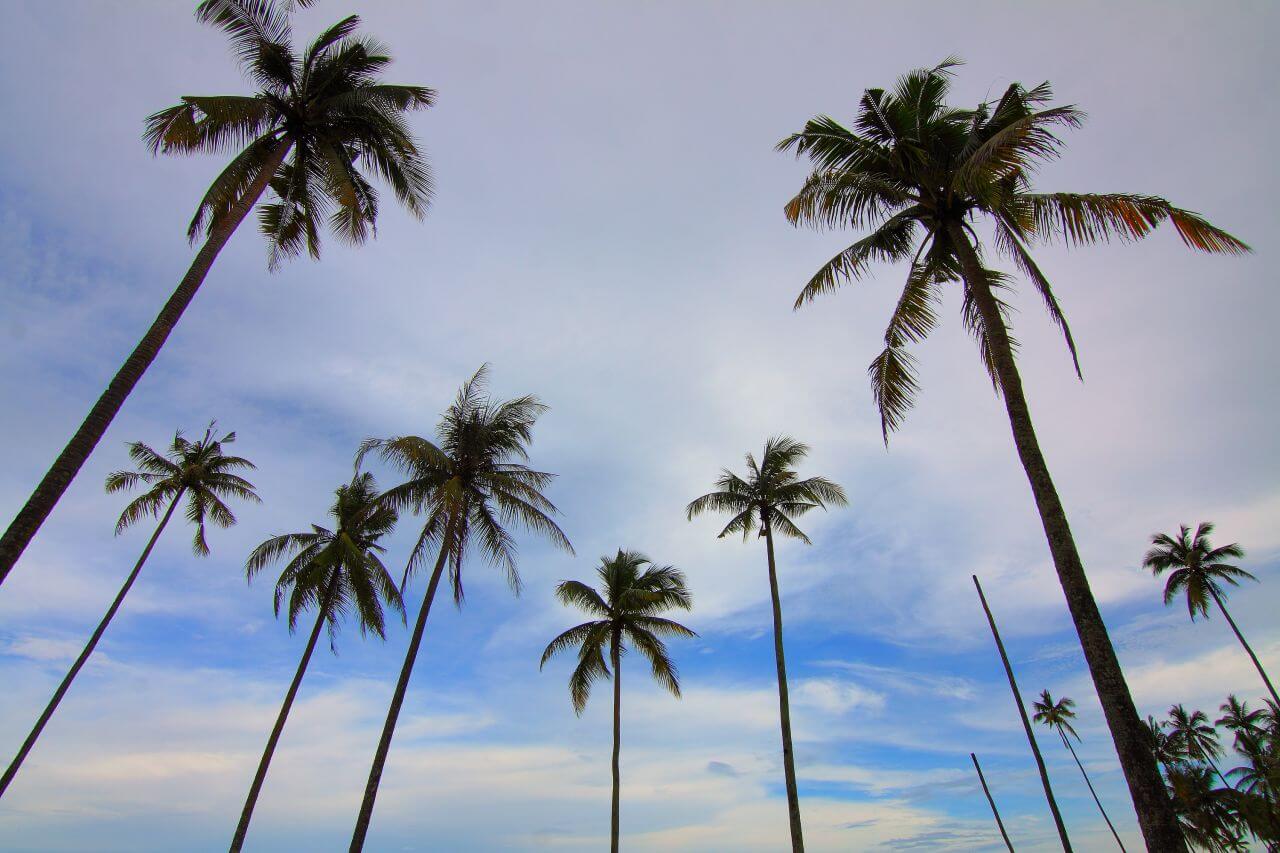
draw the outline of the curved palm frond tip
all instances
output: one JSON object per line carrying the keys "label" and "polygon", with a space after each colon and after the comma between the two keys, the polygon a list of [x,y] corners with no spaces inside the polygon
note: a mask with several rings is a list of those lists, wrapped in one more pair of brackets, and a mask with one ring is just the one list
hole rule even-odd
{"label": "curved palm frond tip", "polygon": [[516,560],[516,542],[508,527],[519,525],[550,540],[552,544],[572,554],[572,545],[554,520],[557,509],[544,493],[555,476],[526,466],[535,421],[548,408],[531,394],[505,401],[496,401],[487,394],[488,369],[486,364],[465,383],[437,426],[435,442],[414,435],[364,441],[355,459],[357,470],[370,453],[400,471],[407,479],[386,491],[379,500],[387,506],[424,516],[424,523],[407,561],[402,587],[434,548],[436,557],[371,767],[350,848],[353,852],[363,849],[390,744],[425,630],[428,615],[446,568],[455,603],[460,607],[464,599],[463,568],[467,557],[477,548],[485,559],[503,571],[513,591],[519,593],[521,583]]}
{"label": "curved palm frond tip", "polygon": [[662,636],[690,638],[698,636],[689,627],[657,615],[671,609],[689,610],[693,603],[682,572],[671,566],[658,566],[641,553],[619,549],[614,558],[603,557],[597,571],[601,584],[599,591],[580,581],[566,580],[557,585],[556,596],[564,605],[576,607],[595,618],[564,631],[547,645],[540,662],[540,670],[555,654],[577,648],[578,663],[569,679],[570,696],[576,715],[583,714],[594,682],[603,679],[613,679],[613,716],[611,852],[618,853],[620,831],[621,664],[628,644],[649,660],[652,678],[675,696],[680,697],[679,676]]}
{"label": "curved palm frond tip", "polygon": [[196,527],[192,547],[197,556],[207,556],[206,521],[225,528],[237,522],[225,501],[232,498],[261,502],[253,485],[234,471],[254,469],[254,465],[245,458],[224,454],[225,446],[235,441],[235,432],[217,436],[214,423],[210,423],[202,439],[193,442],[176,432],[169,448],[162,454],[141,441],[129,444],[129,455],[137,467],[112,473],[106,478],[105,489],[110,494],[146,486],[144,493],[128,503],[117,521],[114,533],[118,535],[146,517],[160,519],[137,561],[81,652],[68,671],[0,780],[0,797],[6,791],[78,674],[91,656],[139,575],[154,547],[179,505],[185,499],[185,517]]}
{"label": "curved palm frond tip", "polygon": [[290,633],[295,629],[299,614],[315,608],[316,619],[294,677],[287,692],[250,787],[230,849],[234,853],[242,849],[256,803],[284,727],[323,627],[327,627],[332,650],[341,620],[353,612],[363,634],[372,633],[385,640],[384,602],[403,616],[405,611],[396,584],[379,557],[384,550],[379,540],[392,532],[397,521],[397,511],[381,502],[372,474],[358,472],[349,483],[338,488],[329,514],[335,525],[333,530],[313,524],[311,530],[274,537],[257,546],[246,561],[246,577],[251,580],[268,565],[283,560],[287,561],[274,589],[274,610],[277,616],[286,600]]}

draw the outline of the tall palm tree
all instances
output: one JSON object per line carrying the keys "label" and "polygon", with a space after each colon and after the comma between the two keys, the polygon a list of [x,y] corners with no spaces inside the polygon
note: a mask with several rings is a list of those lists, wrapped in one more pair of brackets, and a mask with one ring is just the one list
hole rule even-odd
{"label": "tall palm tree", "polygon": [[1245,639],[1226,607],[1224,583],[1237,587],[1241,579],[1258,580],[1251,573],[1225,561],[1244,558],[1244,550],[1236,543],[1213,549],[1208,537],[1215,530],[1211,522],[1200,522],[1192,535],[1189,526],[1182,525],[1178,535],[1156,534],[1152,537],[1152,548],[1144,555],[1143,566],[1150,569],[1157,578],[1165,571],[1171,571],[1164,589],[1164,603],[1170,606],[1181,592],[1185,597],[1190,617],[1193,622],[1198,614],[1208,618],[1210,598],[1216,604],[1252,661],[1276,704],[1280,706],[1280,697],[1257,656]]}
{"label": "tall palm tree", "polygon": [[[670,566],[656,566],[642,553],[619,550],[614,558],[603,557],[597,571],[602,584],[599,592],[581,581],[565,580],[556,587],[556,597],[567,606],[576,606],[595,618],[564,631],[549,643],[541,657],[540,668],[557,653],[577,646],[579,661],[569,680],[569,691],[576,715],[584,711],[594,680],[613,678],[613,718],[611,852],[617,853],[619,846],[620,793],[621,665],[625,641],[649,660],[653,678],[676,697],[680,696],[678,672],[660,635],[693,638],[696,633],[675,621],[656,615],[672,608],[689,610],[693,603],[682,572]],[[610,662],[604,661],[606,648]]]}
{"label": "tall palm tree", "polygon": [[242,849],[256,802],[278,742],[323,627],[327,626],[331,648],[342,620],[353,611],[363,634],[372,633],[385,640],[384,601],[403,616],[404,611],[399,590],[378,555],[385,550],[378,541],[393,531],[398,516],[395,509],[380,502],[375,480],[370,473],[358,473],[349,484],[339,487],[329,514],[336,527],[332,530],[313,524],[310,531],[281,535],[263,542],[248,556],[245,573],[250,580],[271,563],[290,557],[275,586],[274,609],[277,616],[287,597],[289,631],[295,631],[299,615],[313,606],[318,612],[300,662],[284,700],[252,782],[230,848],[233,853]]}
{"label": "tall palm tree", "polygon": [[118,520],[115,530],[116,536],[146,517],[160,517],[159,522],[132,570],[83,649],[63,679],[0,780],[0,797],[4,794],[76,677],[88,660],[139,574],[161,534],[181,502],[186,499],[185,517],[195,528],[192,546],[196,556],[207,556],[206,521],[227,529],[237,520],[224,501],[232,497],[260,503],[252,484],[234,472],[256,467],[246,459],[224,454],[224,447],[236,440],[234,431],[217,438],[214,425],[210,424],[201,440],[191,442],[178,431],[166,453],[158,452],[142,442],[129,444],[129,454],[138,470],[114,472],[107,477],[105,487],[108,493],[126,491],[141,485],[149,488],[127,505]]}
{"label": "tall palm tree", "polygon": [[796,307],[865,274],[874,261],[907,261],[911,267],[885,336],[885,349],[869,366],[873,393],[880,410],[883,436],[900,426],[919,388],[910,348],[937,326],[937,306],[943,286],[956,283],[963,296],[962,322],[978,341],[980,356],[1006,406],[1017,452],[1027,475],[1061,585],[1126,776],[1148,847],[1171,851],[1184,849],[1169,799],[1085,573],[1063,507],[1038,443],[1016,362],[1005,294],[1013,285],[1012,278],[989,268],[975,228],[982,221],[993,231],[996,250],[1009,257],[1043,299],[1050,316],[1062,330],[1074,361],[1075,347],[1062,311],[1048,280],[1029,253],[1031,243],[1058,238],[1074,245],[1143,238],[1163,221],[1170,221],[1188,247],[1205,252],[1246,253],[1248,246],[1196,215],[1155,196],[1032,192],[1031,177],[1037,164],[1056,156],[1062,148],[1055,129],[1080,125],[1083,116],[1074,106],[1048,106],[1052,94],[1047,82],[1031,89],[1012,83],[997,101],[959,110],[945,104],[955,59],[918,71],[903,76],[891,91],[869,88],[862,97],[854,131],[827,116],[817,116],[777,146],[809,158],[815,169],[784,210],[791,222],[820,228],[849,226],[873,230],[826,263],[800,292]]}
{"label": "tall palm tree", "polygon": [[1204,712],[1197,710],[1190,713],[1181,703],[1170,707],[1168,718],[1164,724],[1170,736],[1178,746],[1178,751],[1190,760],[1207,764],[1228,788],[1232,787],[1215,763],[1215,759],[1221,757],[1222,751],[1217,739],[1217,733]]}
{"label": "tall palm tree", "polygon": [[435,96],[430,88],[382,83],[379,77],[391,61],[383,44],[355,33],[361,20],[353,15],[331,26],[301,53],[294,50],[290,20],[292,7],[310,5],[310,0],[205,0],[195,7],[198,21],[220,28],[229,38],[236,57],[257,91],[250,95],[189,96],[147,118],[145,140],[155,153],[235,153],[201,200],[187,232],[191,241],[205,240],[177,288],[0,539],[0,584],[5,578],[156,356],[206,277],[221,249],[269,188],[274,198],[259,209],[259,223],[270,247],[270,266],[305,249],[318,258],[323,219],[340,240],[358,245],[374,233],[379,197],[368,176],[378,175],[412,216],[425,215],[432,181],[425,159],[405,122],[405,112],[431,106]]}
{"label": "tall palm tree", "polygon": [[530,394],[500,403],[487,396],[487,366],[482,366],[463,386],[437,426],[438,444],[417,436],[366,440],[355,459],[358,467],[367,454],[374,453],[409,477],[406,481],[388,490],[381,498],[387,505],[425,515],[424,525],[407,563],[404,579],[419,568],[431,547],[438,552],[375,754],[350,847],[353,852],[362,850],[385,762],[436,591],[447,566],[455,604],[463,604],[462,570],[467,557],[475,547],[487,561],[502,570],[517,595],[520,588],[515,541],[506,526],[516,522],[572,554],[572,545],[552,518],[558,510],[542,493],[555,476],[526,467],[534,423],[547,407]]}
{"label": "tall palm tree", "polygon": [[1072,709],[1075,705],[1073,700],[1065,696],[1055,702],[1047,689],[1042,691],[1040,699],[1032,703],[1035,710],[1033,719],[1058,733],[1064,745],[1070,752],[1084,778],[1087,786],[1116,841],[1122,851],[1126,849],[1093,787],[1081,762],[1076,754],[1068,736],[1081,740],[1070,721],[1077,716]]}
{"label": "tall palm tree", "polygon": [[746,479],[724,468],[715,484],[716,490],[691,501],[686,510],[688,519],[712,511],[731,514],[732,518],[718,536],[741,533],[745,542],[753,531],[765,539],[773,621],[773,635],[778,687],[785,781],[788,803],[790,831],[793,853],[803,852],[803,837],[793,753],[788,690],[785,663],[781,606],[774,547],[775,534],[811,543],[809,539],[794,523],[794,519],[814,509],[847,505],[845,493],[837,484],[822,477],[800,479],[794,467],[808,455],[808,446],[789,437],[777,436],[767,440],[759,464],[750,452],[745,456],[748,472]]}

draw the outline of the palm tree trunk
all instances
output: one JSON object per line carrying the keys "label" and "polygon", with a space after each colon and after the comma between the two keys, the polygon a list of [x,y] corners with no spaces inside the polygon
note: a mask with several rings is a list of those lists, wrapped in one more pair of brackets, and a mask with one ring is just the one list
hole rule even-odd
{"label": "palm tree trunk", "polygon": [[978,774],[983,791],[990,805],[998,827],[1002,837],[1010,853],[1014,853],[1014,849],[998,812],[996,805],[987,785],[982,771],[975,754],[971,752],[971,758]]}
{"label": "palm tree trunk", "polygon": [[185,275],[139,343],[126,360],[0,539],[0,585],[4,581],[27,546],[98,443],[131,392],[152,362],[206,277],[219,252],[260,197],[293,144],[287,139],[277,143],[260,173],[246,190],[240,201],[210,228],[209,235]]}
{"label": "palm tree trunk", "polygon": [[1036,740],[1009,661],[995,622],[976,575],[973,580],[993,635],[1019,714],[1023,727],[1035,759],[1045,793],[1064,851],[1071,853],[1072,847],[1061,815],[1051,788],[1046,766]]}
{"label": "palm tree trunk", "polygon": [[1115,839],[1122,853],[1127,853],[1126,849],[1092,785],[1087,773],[1064,732],[1060,728],[1058,732],[1064,744],[1068,749],[1080,770],[1090,792]]}
{"label": "palm tree trunk", "polygon": [[991,353],[1019,457],[1024,467],[1048,542],[1049,548],[1132,798],[1147,848],[1174,853],[1187,849],[1142,722],[1138,714],[1087,579],[1064,510],[1039,447],[1004,322],[973,247],[959,222],[948,225],[948,234],[959,253],[964,280],[987,329]]}
{"label": "palm tree trunk", "polygon": [[452,544],[452,525],[448,524],[442,541],[439,555],[431,576],[390,705],[371,768],[350,846],[350,853],[358,853],[362,851],[371,820],[374,804],[396,724],[406,694],[409,681],[423,637],[428,615],[442,575]]}
{"label": "palm tree trunk", "polygon": [[1224,602],[1216,590],[1210,584],[1210,591],[1215,601],[1241,644],[1248,654],[1267,687],[1277,708],[1280,708],[1280,697],[1255,653],[1247,642],[1225,606]]}
{"label": "palm tree trunk", "polygon": [[185,491],[184,487],[179,489],[126,580],[84,648],[60,684],[46,707],[0,780],[0,797],[2,797],[74,680],[93,652],[105,631],[137,578],[159,537],[169,521]]}
{"label": "palm tree trunk", "polygon": [[254,777],[237,827],[230,848],[230,853],[238,853],[242,848],[256,803],[276,747],[323,627],[331,606],[338,579],[336,569],[321,602],[315,624],[309,638],[296,673],[288,690]]}
{"label": "palm tree trunk", "polygon": [[612,786],[611,839],[611,853],[618,853],[620,830],[620,726],[621,721],[620,712],[621,692],[620,681],[620,646],[621,640],[620,631],[614,630],[611,653],[613,672],[613,697],[614,701],[613,714]]}
{"label": "palm tree trunk", "polygon": [[773,541],[770,523],[767,514],[762,518],[767,550],[769,579],[772,605],[774,644],[778,685],[785,784],[787,793],[790,831],[793,853],[803,853],[804,847],[792,741],[788,689],[784,654],[782,616]]}

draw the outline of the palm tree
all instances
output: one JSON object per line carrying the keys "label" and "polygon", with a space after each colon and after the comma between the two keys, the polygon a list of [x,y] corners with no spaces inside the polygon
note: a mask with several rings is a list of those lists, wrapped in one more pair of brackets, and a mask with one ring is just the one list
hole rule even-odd
{"label": "palm tree", "polygon": [[1148,715],[1144,724],[1149,744],[1158,765],[1167,770],[1186,760],[1187,756],[1181,751],[1180,744],[1165,731],[1161,723],[1155,719],[1153,715]]}
{"label": "palm tree", "polygon": [[1236,792],[1231,789],[1214,789],[1212,772],[1207,768],[1193,764],[1180,764],[1170,768],[1168,772],[1169,792],[1176,811],[1181,829],[1187,841],[1196,847],[1218,853],[1233,853],[1248,850],[1241,837],[1241,820],[1233,808]]}
{"label": "palm tree", "polygon": [[[611,852],[619,850],[621,665],[625,640],[649,660],[653,678],[676,697],[681,696],[677,670],[660,635],[692,638],[697,636],[691,629],[656,614],[674,608],[689,610],[693,603],[682,572],[670,566],[656,566],[642,553],[619,550],[614,558],[603,557],[597,571],[602,583],[600,592],[580,581],[566,580],[557,585],[556,596],[565,606],[576,606],[595,618],[564,631],[549,643],[541,657],[540,668],[557,653],[577,646],[579,662],[568,683],[575,714],[582,715],[594,680],[613,678],[613,719]],[[610,662],[604,661],[607,648]]]}
{"label": "palm tree", "polygon": [[1209,599],[1216,604],[1252,661],[1276,704],[1280,706],[1280,697],[1255,653],[1245,639],[1226,607],[1224,583],[1237,587],[1240,579],[1257,580],[1250,572],[1224,561],[1244,558],[1244,550],[1236,543],[1216,548],[1212,547],[1208,537],[1215,530],[1211,522],[1200,522],[1193,535],[1188,526],[1182,524],[1178,535],[1156,534],[1152,537],[1152,548],[1144,555],[1143,565],[1158,577],[1166,570],[1170,571],[1164,592],[1164,603],[1170,606],[1180,593],[1184,593],[1191,621],[1198,615],[1209,617]]}
{"label": "palm tree", "polygon": [[159,522],[132,570],[82,651],[68,671],[0,780],[0,797],[4,794],[74,680],[89,658],[136,580],[158,539],[182,500],[186,499],[185,517],[195,526],[192,551],[198,556],[207,556],[206,521],[226,529],[237,521],[224,500],[232,497],[260,503],[252,484],[234,472],[256,467],[246,459],[223,454],[224,446],[236,441],[234,431],[217,438],[214,424],[210,424],[203,438],[193,443],[177,432],[168,450],[163,455],[140,441],[129,445],[129,454],[138,470],[114,472],[107,477],[105,487],[108,493],[127,491],[141,484],[150,488],[126,506],[119,518],[115,530],[117,536],[145,517],[160,517]]}
{"label": "palm tree", "polygon": [[732,518],[719,534],[720,539],[732,533],[741,533],[745,542],[753,531],[765,539],[773,621],[773,635],[778,685],[785,782],[788,800],[790,831],[793,853],[803,851],[803,838],[793,752],[783,638],[782,617],[774,547],[774,533],[812,543],[792,520],[816,508],[825,508],[828,504],[842,506],[848,502],[840,486],[822,477],[799,479],[794,467],[808,455],[808,446],[789,437],[777,436],[767,440],[759,464],[750,452],[746,456],[748,474],[745,479],[724,468],[715,484],[716,490],[691,501],[686,510],[688,519],[712,511],[731,514]]}
{"label": "palm tree", "polygon": [[1126,849],[1103,806],[1070,742],[1068,734],[1079,742],[1080,738],[1070,721],[1077,716],[1072,709],[1075,705],[1073,700],[1065,696],[1055,702],[1047,689],[1042,691],[1040,699],[1032,703],[1035,710],[1033,719],[1058,733],[1063,743],[1067,747],[1081,772],[1087,786],[1116,841],[1122,851]]}
{"label": "palm tree", "polygon": [[1010,853],[1014,853],[1014,849],[999,814],[997,807],[988,787],[985,778],[975,753],[970,752],[971,758],[979,777],[982,789],[991,808],[1001,835]]}
{"label": "palm tree", "polygon": [[378,175],[412,216],[424,216],[431,189],[431,173],[406,123],[404,113],[432,105],[435,95],[428,88],[381,83],[379,77],[391,61],[382,44],[355,34],[361,20],[353,15],[329,27],[303,53],[294,52],[290,19],[291,7],[309,5],[312,0],[205,0],[196,7],[196,19],[225,31],[239,62],[258,90],[253,95],[191,96],[148,117],[144,139],[155,153],[235,152],[203,197],[187,230],[190,240],[205,239],[185,276],[0,540],[0,584],[7,575],[105,432],[194,297],[224,245],[269,188],[275,198],[259,209],[259,223],[270,247],[270,266],[305,249],[315,258],[320,250],[319,232],[324,218],[339,239],[358,245],[375,231],[379,195],[366,175]]}
{"label": "palm tree", "polygon": [[1071,245],[1140,238],[1168,219],[1188,246],[1206,252],[1246,253],[1248,246],[1196,215],[1155,196],[1032,192],[1031,174],[1038,163],[1055,157],[1062,149],[1055,128],[1079,126],[1084,116],[1072,106],[1048,107],[1052,92],[1047,82],[1028,90],[1015,82],[997,100],[966,111],[945,104],[955,60],[908,73],[890,91],[869,88],[862,97],[854,131],[827,116],[817,116],[777,146],[809,158],[816,168],[784,210],[791,222],[820,228],[849,226],[874,230],[827,262],[800,292],[796,307],[865,274],[873,261],[907,261],[911,269],[885,335],[885,349],[868,367],[885,437],[900,426],[919,388],[910,347],[934,329],[942,286],[958,282],[963,296],[962,320],[979,344],[980,355],[1007,410],[1018,455],[1027,474],[1055,566],[1150,849],[1184,850],[1169,799],[1092,593],[1062,505],[1036,437],[1009,333],[1009,308],[1002,295],[1014,280],[987,267],[974,226],[982,219],[993,230],[996,249],[1010,258],[1040,295],[1075,359],[1075,347],[1058,300],[1027,247],[1036,241],[1061,238]]}
{"label": "palm tree", "polygon": [[515,542],[505,525],[515,522],[545,537],[572,555],[572,546],[552,517],[558,510],[542,493],[555,476],[526,467],[534,422],[548,408],[535,397],[527,395],[499,403],[486,395],[487,364],[465,383],[437,426],[438,445],[416,435],[364,441],[356,458],[357,468],[371,451],[401,470],[409,479],[387,491],[381,498],[387,505],[425,515],[424,525],[407,563],[404,580],[419,567],[431,547],[437,548],[437,555],[372,764],[350,848],[353,852],[362,850],[385,762],[436,591],[447,566],[455,604],[463,603],[462,569],[474,546],[486,560],[503,571],[514,592],[520,591]]}
{"label": "palm tree", "polygon": [[383,600],[403,616],[404,610],[397,586],[378,556],[385,550],[378,540],[391,533],[398,519],[396,510],[380,502],[373,475],[363,472],[336,490],[336,499],[329,513],[335,524],[334,531],[315,524],[310,531],[282,535],[263,542],[248,557],[245,573],[250,580],[269,564],[290,557],[275,586],[274,604],[276,616],[287,597],[289,631],[295,631],[299,615],[313,606],[317,612],[315,622],[259,764],[230,847],[232,853],[242,849],[255,805],[276,747],[323,627],[328,626],[331,649],[342,620],[353,611],[363,634],[372,633],[385,640]]}
{"label": "palm tree", "polygon": [[1198,710],[1190,712],[1181,704],[1176,704],[1170,708],[1165,725],[1179,752],[1191,760],[1207,764],[1228,788],[1232,787],[1213,760],[1221,756],[1222,751],[1217,739],[1217,734],[1204,712]]}

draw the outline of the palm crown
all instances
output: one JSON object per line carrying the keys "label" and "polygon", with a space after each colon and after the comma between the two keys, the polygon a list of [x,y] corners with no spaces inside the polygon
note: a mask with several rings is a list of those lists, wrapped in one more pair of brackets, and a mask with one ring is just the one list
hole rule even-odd
{"label": "palm crown", "polygon": [[[918,390],[914,361],[907,349],[934,329],[941,285],[962,280],[961,257],[953,225],[977,238],[972,226],[981,218],[993,229],[996,248],[1013,262],[1039,293],[1079,367],[1069,326],[1048,281],[1028,251],[1032,243],[1061,238],[1071,245],[1142,238],[1165,219],[1171,222],[1186,245],[1205,252],[1245,252],[1248,246],[1196,215],[1155,196],[1122,194],[1033,193],[1030,178],[1038,165],[1059,155],[1062,143],[1054,131],[1079,126],[1085,115],[1073,106],[1048,106],[1053,94],[1047,82],[1028,90],[1015,82],[993,103],[982,103],[973,109],[956,109],[944,103],[958,59],[950,58],[934,68],[913,71],[900,79],[892,90],[869,89],[863,94],[852,131],[825,114],[808,121],[803,130],[782,140],[777,147],[809,158],[815,168],[784,210],[790,222],[820,228],[853,227],[872,231],[827,262],[799,293],[796,307],[863,275],[875,261],[911,263],[906,283],[885,335],[885,348],[868,368],[885,438],[900,425]],[[997,384],[985,319],[966,283],[961,318],[978,340],[981,355]],[[986,285],[997,291],[1012,284],[1007,276],[985,269]]]}
{"label": "palm crown", "polygon": [[1068,734],[1079,740],[1079,736],[1074,729],[1070,721],[1077,716],[1073,710],[1075,705],[1074,701],[1068,697],[1063,697],[1055,703],[1048,690],[1043,690],[1039,700],[1033,702],[1034,713],[1033,719],[1056,730],[1065,737]]}
{"label": "palm crown", "polygon": [[343,618],[352,610],[356,613],[362,633],[370,632],[385,639],[383,600],[403,616],[404,610],[397,586],[378,555],[385,550],[378,541],[393,530],[398,517],[395,509],[380,502],[374,476],[363,472],[336,490],[335,502],[329,512],[334,524],[333,531],[314,523],[310,532],[290,533],[267,540],[254,549],[246,563],[246,574],[250,580],[272,562],[291,555],[276,584],[274,606],[277,616],[286,597],[290,631],[296,627],[298,615],[313,607],[319,609],[332,641]]}
{"label": "palm crown", "polygon": [[745,540],[756,529],[763,536],[766,523],[773,531],[810,543],[809,539],[794,523],[795,518],[817,508],[824,508],[828,505],[846,505],[847,498],[839,485],[822,477],[800,479],[793,467],[808,455],[809,446],[785,436],[778,436],[767,440],[759,463],[750,452],[745,456],[749,476],[745,479],[725,468],[716,482],[716,490],[694,500],[687,506],[687,517],[691,519],[706,512],[715,511],[734,515],[718,536],[741,532]]}
{"label": "palm crown", "polygon": [[1180,703],[1170,708],[1169,717],[1166,724],[1176,752],[1188,758],[1206,762],[1218,757],[1222,752],[1217,740],[1216,732],[1204,712],[1198,710],[1190,712]]}
{"label": "palm crown", "polygon": [[478,546],[487,560],[504,571],[512,589],[518,592],[521,584],[515,560],[517,545],[505,526],[514,521],[549,538],[555,544],[573,554],[571,543],[552,518],[557,508],[542,493],[555,476],[529,468],[522,461],[527,460],[533,425],[547,407],[533,395],[497,402],[486,395],[487,366],[482,366],[464,385],[438,425],[439,445],[417,436],[367,440],[360,446],[356,466],[372,451],[407,474],[409,480],[388,490],[381,499],[388,505],[417,512],[427,517],[406,569],[406,576],[419,565],[433,543],[447,550],[450,581],[456,603],[463,602],[462,566],[472,545]]}
{"label": "palm crown", "polygon": [[129,444],[129,455],[137,467],[135,471],[117,471],[108,476],[105,486],[108,493],[130,490],[139,485],[150,486],[145,492],[127,505],[115,526],[117,535],[143,518],[158,516],[166,504],[186,496],[186,519],[195,526],[193,549],[198,556],[210,553],[205,537],[207,520],[224,529],[233,525],[237,519],[223,500],[234,497],[254,502],[261,502],[252,484],[233,471],[256,468],[248,459],[223,454],[223,447],[235,441],[234,431],[217,438],[212,423],[201,440],[193,442],[177,432],[167,452],[161,454],[141,441]]}
{"label": "palm crown", "polygon": [[1208,538],[1215,528],[1212,523],[1205,522],[1198,524],[1193,536],[1188,526],[1182,525],[1177,538],[1161,533],[1152,537],[1153,546],[1144,557],[1143,566],[1150,569],[1157,578],[1165,571],[1170,571],[1164,592],[1164,602],[1167,606],[1181,593],[1185,592],[1189,612],[1192,619],[1198,614],[1207,617],[1209,604],[1215,593],[1219,598],[1224,595],[1223,582],[1238,586],[1240,579],[1257,580],[1252,574],[1223,560],[1244,558],[1244,550],[1236,543],[1213,549]]}
{"label": "palm crown", "polygon": [[431,190],[431,173],[405,121],[404,113],[432,105],[435,95],[428,87],[379,83],[379,77],[391,61],[383,44],[355,34],[361,19],[353,15],[333,25],[300,53],[293,48],[290,16],[294,3],[269,0],[204,0],[197,8],[197,18],[225,31],[247,76],[258,89],[253,95],[184,96],[181,103],[150,115],[144,137],[155,153],[237,152],[203,197],[189,226],[188,235],[194,241],[227,214],[283,144],[291,154],[270,179],[276,200],[260,209],[260,225],[269,242],[271,265],[304,249],[318,258],[322,218],[339,238],[358,244],[375,228],[379,194],[364,173],[377,174],[412,215],[424,215]]}
{"label": "palm crown", "polygon": [[597,570],[601,583],[600,592],[577,580],[565,580],[556,587],[556,597],[566,605],[575,606],[596,618],[566,630],[549,643],[542,656],[540,667],[556,654],[572,647],[578,647],[578,664],[570,678],[569,689],[575,713],[580,714],[584,711],[594,680],[611,677],[605,652],[623,654],[622,642],[628,642],[648,659],[654,679],[674,695],[680,696],[678,672],[660,636],[697,637],[696,633],[679,623],[656,615],[672,608],[689,610],[692,604],[683,573],[671,566],[658,566],[642,553],[620,550],[613,558],[603,557]]}

